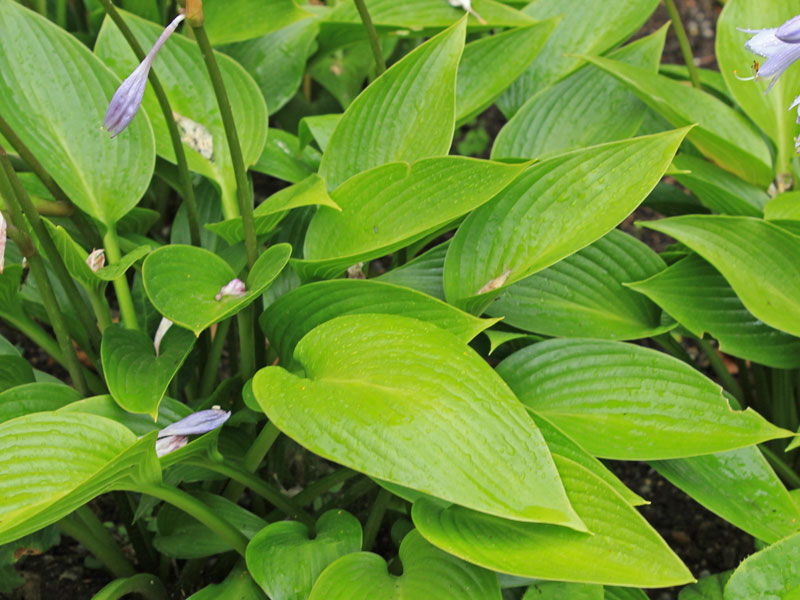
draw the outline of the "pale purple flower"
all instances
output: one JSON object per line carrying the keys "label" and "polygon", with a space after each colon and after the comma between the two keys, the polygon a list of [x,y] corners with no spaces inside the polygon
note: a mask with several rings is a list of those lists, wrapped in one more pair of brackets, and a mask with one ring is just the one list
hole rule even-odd
{"label": "pale purple flower", "polygon": [[4,258],[5,250],[7,239],[7,223],[1,211],[0,214],[0,274],[2,274],[4,269]]}
{"label": "pale purple flower", "polygon": [[207,433],[223,425],[231,415],[230,411],[224,411],[216,406],[211,409],[196,412],[164,428],[158,432],[156,446],[156,454],[160,457],[184,446],[188,443],[188,436]]}
{"label": "pale purple flower", "polygon": [[164,30],[144,59],[131,74],[123,82],[115,93],[110,103],[103,122],[103,127],[111,133],[113,138],[124,130],[134,118],[141,104],[145,89],[149,72],[157,53],[177,27],[186,17],[180,13]]}
{"label": "pale purple flower", "polygon": [[160,344],[164,336],[173,324],[174,323],[165,317],[162,317],[155,334],[154,339],[154,346],[157,357],[159,353]]}
{"label": "pale purple flower", "polygon": [[239,298],[244,296],[247,290],[244,283],[239,278],[235,278],[221,288],[219,292],[215,296],[215,301],[221,301],[223,297],[230,296],[230,297]]}
{"label": "pale purple flower", "polygon": [[103,268],[105,264],[105,257],[103,247],[98,249],[94,249],[88,256],[86,260],[86,263],[94,273]]}

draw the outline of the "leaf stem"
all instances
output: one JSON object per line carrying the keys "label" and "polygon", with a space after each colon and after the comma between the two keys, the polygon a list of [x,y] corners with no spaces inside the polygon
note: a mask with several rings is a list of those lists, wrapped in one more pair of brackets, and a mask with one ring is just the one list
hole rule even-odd
{"label": "leaf stem", "polygon": [[393,495],[384,488],[380,488],[376,498],[372,506],[364,528],[364,532],[362,550],[366,551],[370,551],[374,545],[381,524],[384,518],[389,502]]}
{"label": "leaf stem", "polygon": [[743,393],[741,388],[736,380],[726,366],[716,349],[707,341],[699,337],[695,340],[700,348],[707,357],[713,370],[725,388],[741,403],[743,398]]}
{"label": "leaf stem", "polygon": [[[261,430],[246,453],[243,460],[243,468],[247,471],[252,473],[256,471],[277,438],[281,433],[272,422],[268,422]],[[227,499],[236,502],[243,491],[243,487],[241,483],[234,481],[229,484],[226,489],[224,494]]]}
{"label": "leaf stem", "polygon": [[653,340],[657,342],[668,354],[688,364],[694,368],[698,368],[691,357],[682,345],[672,337],[672,335],[668,333],[664,333],[653,337]]}
{"label": "leaf stem", "polygon": [[354,0],[366,32],[375,61],[377,77],[387,70],[379,38],[364,0]]}
{"label": "leaf stem", "polygon": [[237,197],[243,225],[248,262],[248,268],[252,267],[258,257],[258,248],[253,210],[253,201],[235,121],[222,76],[204,27],[191,25],[206,66],[214,91],[225,131],[237,186]]}
{"label": "leaf stem", "polygon": [[219,364],[224,346],[230,327],[232,321],[229,317],[217,325],[216,331],[209,350],[207,354],[206,362],[203,370],[199,392],[199,397],[204,398],[210,395],[219,373]]}
{"label": "leaf stem", "polygon": [[[135,310],[130,290],[125,273],[123,273],[112,281],[115,289],[122,319],[125,325],[129,329],[139,329]],[[107,226],[106,233],[103,238],[106,255],[108,259],[109,265],[117,264],[122,259],[115,223]]]}
{"label": "leaf stem", "polygon": [[14,193],[17,202],[25,216],[41,246],[55,274],[62,286],[69,301],[87,333],[93,352],[99,351],[100,343],[100,334],[96,323],[91,317],[91,311],[85,300],[81,295],[62,258],[43,223],[42,219],[22,183],[19,179],[10,162],[4,148],[0,145],[0,163],[11,186],[9,193]]}
{"label": "leaf stem", "polygon": [[665,4],[674,28],[693,87],[702,90],[702,87],[690,44],[678,10],[675,4],[674,0],[663,0]]}
{"label": "leaf stem", "polygon": [[[148,78],[163,114],[175,155],[183,199],[186,207],[190,233],[191,245],[200,246],[200,230],[198,210],[190,173],[183,145],[169,100],[164,89],[153,68],[151,68]],[[116,9],[111,0],[99,0],[108,15],[118,28],[139,61],[144,60],[146,54],[125,21]]]}
{"label": "leaf stem", "polygon": [[[358,475],[358,473],[347,468],[343,467],[312,483],[291,500],[299,507],[305,507],[321,495],[337,485],[342,483]],[[266,519],[271,522],[279,519],[280,515],[277,511],[273,511],[267,515]]]}
{"label": "leaf stem", "polygon": [[97,522],[102,531],[98,532],[96,528],[91,526],[85,519],[85,512],[90,512],[94,520],[98,520],[86,505],[74,513],[59,521],[58,526],[65,534],[79,542],[91,552],[115,577],[125,577],[135,574],[136,570],[122,553],[118,545],[98,521]]}
{"label": "leaf stem", "polygon": [[117,600],[129,594],[138,594],[149,600],[168,600],[168,593],[158,577],[147,573],[141,573],[122,579],[118,579],[111,582],[105,586],[92,597],[92,600]]}
{"label": "leaf stem", "polygon": [[240,354],[239,373],[243,381],[247,381],[255,371],[255,332],[256,326],[254,322],[254,306],[250,305],[241,310],[236,316],[239,335]]}
{"label": "leaf stem", "polygon": [[[249,540],[226,520],[222,518],[204,503],[183,490],[162,483],[160,484],[147,484],[138,488],[144,493],[160,499],[182,510],[202,523],[232,546],[243,557]],[[210,463],[203,462],[203,466],[210,467]]]}

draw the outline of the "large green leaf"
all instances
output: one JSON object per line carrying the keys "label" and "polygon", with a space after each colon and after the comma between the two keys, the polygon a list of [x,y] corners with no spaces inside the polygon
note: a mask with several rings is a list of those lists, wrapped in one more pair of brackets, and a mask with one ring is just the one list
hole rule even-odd
{"label": "large green leaf", "polygon": [[763,220],[747,217],[699,215],[677,217],[644,223],[648,227],[672,236],[702,256],[718,270],[731,286],[746,308],[757,318],[776,329],[800,336],[800,299],[797,294],[800,284],[800,262],[793,259],[800,254],[800,238],[777,226]]}
{"label": "large green leaf", "polygon": [[443,300],[445,299],[443,287],[443,272],[445,257],[450,242],[444,242],[412,260],[400,267],[388,271],[376,279],[381,281],[411,288]]}
{"label": "large green leaf", "polygon": [[716,54],[722,75],[732,96],[749,117],[774,141],[778,149],[778,165],[794,156],[795,115],[788,110],[800,86],[800,67],[793,65],[783,74],[768,94],[764,94],[768,84],[766,80],[758,81],[741,81],[738,77],[750,75],[751,67],[756,60],[763,63],[764,58],[753,54],[746,50],[744,44],[753,35],[738,30],[742,28],[753,29],[778,27],[784,22],[797,14],[797,4],[792,0],[771,0],[767,2],[752,2],[748,0],[729,0],[725,5],[717,23]]}
{"label": "large green leaf", "polygon": [[425,237],[485,203],[518,176],[525,167],[463,157],[452,156],[424,159],[410,165],[406,163],[393,163],[374,168],[351,178],[332,193],[330,198],[341,207],[341,212],[324,206],[313,217],[306,234],[302,260],[296,259],[291,263],[301,276],[306,279],[335,277],[353,264],[385,255]]}
{"label": "large green leaf", "polygon": [[339,122],[323,155],[319,172],[331,189],[336,188],[349,177],[376,166],[395,161],[412,162],[426,157],[446,155],[450,149],[455,123],[455,88],[457,68],[464,46],[466,20],[460,20],[454,25],[428,41],[403,58],[377,79],[353,101]]}
{"label": "large green leaf", "polygon": [[566,599],[575,600],[604,600],[604,591],[603,586],[592,584],[573,583],[561,582],[541,582],[530,586],[521,600],[562,600]]}
{"label": "large green leaf", "polygon": [[310,540],[307,526],[296,521],[283,521],[270,524],[257,533],[248,545],[246,553],[247,566],[251,574],[272,600],[307,600],[315,581],[327,566],[342,556],[360,551],[362,544],[361,525],[355,517],[344,511],[335,509],[326,512],[317,520],[314,538]]}
{"label": "large green leaf", "polygon": [[269,129],[268,137],[261,156],[252,169],[292,183],[297,183],[315,172],[320,160],[320,153],[311,147],[301,148],[297,137],[287,132],[277,129]]}
{"label": "large green leaf", "polygon": [[127,411],[134,413],[145,413],[150,415],[156,420],[160,403],[170,382],[185,360],[194,344],[195,337],[191,331],[178,326],[170,327],[162,339],[157,353],[152,339],[140,331],[128,329],[119,324],[105,328],[103,335],[101,349],[103,371],[108,388],[117,403]]}
{"label": "large green leaf", "polygon": [[657,6],[657,0],[564,0],[557,2],[546,0],[535,0],[526,6],[523,12],[536,19],[561,18],[559,25],[550,37],[545,47],[532,64],[501,98],[498,105],[509,118],[534,94],[548,87],[578,68],[584,63],[576,54],[599,54],[619,44],[640,28]]}
{"label": "large green leaf", "polygon": [[648,596],[642,589],[612,586],[604,586],[604,600],[647,600]]}
{"label": "large green leaf", "polygon": [[138,441],[133,433],[125,427],[109,419],[81,413],[39,412],[0,423],[0,496],[4,499],[0,506],[0,544],[11,541],[60,519],[98,495],[114,489],[136,489],[138,484],[152,484],[160,481],[161,473],[155,453],[155,434],[148,435]]}
{"label": "large green leaf", "polygon": [[61,408],[59,412],[75,412],[91,414],[111,419],[125,426],[138,436],[142,436],[153,431],[157,431],[190,415],[193,411],[189,406],[177,400],[167,397],[162,400],[158,410],[158,417],[155,422],[150,415],[129,413],[118,405],[110,395],[100,395],[73,402]]}
{"label": "large green leaf", "polygon": [[412,511],[413,523],[427,540],[444,550],[471,562],[499,572],[533,578],[603,584],[649,587],[671,586],[693,581],[691,574],[660,537],[637,512],[600,479],[575,463],[556,455],[555,460],[571,502],[592,533],[586,533],[555,525],[517,522],[473,511],[461,506],[447,505],[425,498],[415,501]]}
{"label": "large green leaf", "polygon": [[[34,382],[15,386],[0,393],[0,422],[33,413],[56,410],[70,403],[81,399],[81,395],[73,388],[65,385],[47,382]],[[0,362],[4,362],[13,357],[4,356]]]}
{"label": "large green leaf", "polygon": [[12,389],[18,386],[35,382],[35,378],[33,370],[29,362],[21,356],[5,356],[0,362],[0,392]]}
{"label": "large green leaf", "polygon": [[268,307],[259,320],[262,329],[284,364],[289,364],[297,344],[313,328],[333,318],[346,314],[376,313],[401,315],[433,323],[467,343],[497,321],[486,319],[479,319],[425,294],[403,287],[371,280],[340,279],[307,284],[290,291]]}
{"label": "large green leaf", "polygon": [[788,491],[769,465],[757,447],[748,447],[711,455],[663,461],[654,461],[650,464],[663,476],[703,505],[743,530],[764,541],[771,543],[800,529],[800,511]]}
{"label": "large green leaf", "polygon": [[731,571],[721,573],[700,578],[697,583],[685,587],[679,592],[678,600],[724,600],[723,594],[725,586],[732,575]]}
{"label": "large green leaf", "polygon": [[244,568],[237,568],[230,572],[228,576],[222,583],[209,585],[192,595],[186,600],[219,600],[224,599],[247,600],[265,600],[266,597]]}
{"label": "large green leaf", "polygon": [[440,600],[501,600],[501,592],[496,576],[492,573],[463,561],[436,548],[429,543],[416,531],[412,530],[403,540],[398,554],[403,567],[403,575],[397,576],[389,573],[384,559],[374,553],[362,552],[350,554],[338,559],[323,572],[313,587],[309,600],[426,600],[433,598]]}
{"label": "large green leaf", "polygon": [[681,129],[660,134],[605,144],[569,153],[535,164],[491,200],[470,214],[450,242],[444,269],[444,289],[448,301],[478,314],[507,286],[551,265],[590,244],[610,231],[638,206],[653,188],[669,165],[687,129]]}
{"label": "large green leaf", "polygon": [[755,598],[782,600],[795,600],[800,594],[800,533],[796,533],[750,556],[741,563],[729,580],[725,589],[724,600],[751,600]]}
{"label": "large green leaf", "polygon": [[703,159],[685,153],[675,157],[673,165],[677,170],[673,175],[676,180],[695,194],[702,204],[716,213],[759,217],[763,215],[764,206],[769,198],[765,190],[751,184]]}
{"label": "large green leaf", "polygon": [[800,368],[800,339],[766,325],[747,310],[723,276],[712,266],[702,258],[693,254],[675,263],[665,270],[646,280],[628,284],[632,289],[649,297],[693,334],[701,338],[706,332],[719,341],[720,350],[735,356],[778,368]]}
{"label": "large green leaf", "polygon": [[769,149],[757,128],[743,115],[721,100],[711,94],[633,65],[598,57],[586,57],[593,63],[626,84],[644,102],[676,128],[697,124],[687,137],[705,156],[749,182],[766,188],[773,179],[772,162]]}
{"label": "large green leaf", "polygon": [[554,339],[527,347],[510,356],[497,367],[497,371],[527,407],[544,415],[595,456],[625,460],[661,459],[694,456],[738,448],[770,439],[788,437],[791,433],[772,425],[751,409],[744,411],[734,411],[722,395],[720,387],[684,362],[657,351],[625,343],[580,339]]}
{"label": "large green leaf", "polygon": [[[215,181],[221,187],[223,207],[227,218],[237,216],[236,185],[232,162],[217,101],[199,49],[195,42],[175,33],[159,52],[153,66],[164,88],[177,119],[189,167]],[[216,57],[228,95],[246,167],[256,163],[264,147],[267,130],[267,109],[262,95],[253,79],[241,66],[228,56],[218,53]],[[135,69],[139,61],[113,22],[106,18],[96,43],[94,52],[118,75],[124,78]],[[164,117],[154,93],[148,85],[141,105],[154,127],[157,154],[174,163],[176,159]],[[150,48],[161,32],[160,26],[129,14],[124,14],[127,23],[142,46]],[[133,121],[143,120],[141,116]]]}
{"label": "large green leaf", "polygon": [[161,248],[149,255],[143,266],[143,278],[148,297],[161,314],[177,325],[191,330],[197,336],[210,325],[235,314],[259,297],[278,275],[288,261],[292,248],[287,244],[278,244],[270,248],[259,257],[248,275],[245,295],[241,297],[224,297],[218,301],[214,298],[221,288],[236,278],[236,274],[227,262],[212,252],[192,246],[172,245]]}
{"label": "large green leaf", "polygon": [[635,339],[652,336],[664,330],[660,322],[661,312],[656,304],[627,289],[623,284],[656,274],[665,268],[664,262],[644,244],[619,230],[613,231],[577,253],[534,275],[511,285],[503,295],[490,305],[487,311],[490,315],[503,318],[504,322],[524,330],[551,336],[574,337],[593,337],[603,339]]}
{"label": "large green leaf", "polygon": [[373,476],[489,513],[526,521],[553,522],[582,529],[566,499],[544,439],[522,406],[490,366],[459,339],[433,325],[398,315],[345,315],[322,324],[305,336],[296,347],[294,358],[305,368],[306,378],[294,375],[277,366],[259,370],[253,381],[254,396],[271,421],[286,434],[319,455]]}
{"label": "large green leaf", "polygon": [[214,46],[258,37],[273,31],[279,30],[297,21],[311,17],[310,13],[297,6],[294,0],[205,0],[202,5],[205,17],[205,27],[210,40]]}
{"label": "large green leaf", "polygon": [[[275,113],[287,103],[299,88],[305,69],[306,61],[319,28],[313,19],[305,19],[257,38],[225,46],[222,50],[240,63],[255,80],[261,91],[270,112]],[[253,20],[257,23],[273,21],[261,18]]]}
{"label": "large green leaf", "polygon": [[[476,116],[485,109],[515,80],[524,72],[542,48],[557,24],[557,19],[549,19],[527,27],[514,29],[494,35],[481,38],[466,45],[458,69],[456,85],[456,122],[462,123]],[[498,57],[503,57],[503,68],[497,68]]]}
{"label": "large green leaf", "polygon": [[0,5],[0,113],[67,195],[79,208],[107,225],[113,224],[135,206],[146,190],[154,169],[155,149],[152,130],[146,118],[135,119],[124,133],[113,139],[100,128],[110,100],[120,81],[73,36],[41,16],[10,0],[1,0]]}
{"label": "large green leaf", "polygon": [[[593,65],[586,65],[578,71],[554,85],[541,90],[525,102],[501,130],[494,142],[492,152],[494,158],[518,157],[533,158],[632,137],[637,131],[645,115],[646,106],[621,83]],[[656,72],[663,49],[667,29],[663,28],[656,33],[626,46],[609,55],[616,60],[636,65]]]}

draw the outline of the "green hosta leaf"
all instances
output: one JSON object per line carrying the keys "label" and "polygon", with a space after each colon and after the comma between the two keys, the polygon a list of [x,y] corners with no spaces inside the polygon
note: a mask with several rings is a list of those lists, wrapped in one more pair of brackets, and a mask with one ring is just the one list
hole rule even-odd
{"label": "green hosta leaf", "polygon": [[499,100],[498,105],[509,118],[535,93],[548,87],[578,68],[583,62],[576,54],[599,54],[619,44],[640,28],[657,6],[657,0],[569,0],[558,2],[547,0],[535,0],[526,6],[523,12],[536,19],[561,18],[559,25],[550,37],[545,47],[528,69]]}
{"label": "green hosta leaf", "polygon": [[530,586],[521,600],[562,600],[566,599],[575,600],[604,600],[604,591],[603,586],[599,585],[575,583],[557,582],[541,582]]}
{"label": "green hosta leaf", "polygon": [[403,574],[399,576],[389,574],[385,560],[374,553],[360,552],[346,555],[338,559],[325,570],[314,585],[309,600],[425,600],[432,598],[439,600],[501,600],[501,592],[495,575],[439,550],[424,540],[417,531],[410,531],[403,540],[398,554],[403,566]]}
{"label": "green hosta leaf", "polygon": [[[494,142],[491,155],[495,158],[513,157],[533,158],[631,137],[636,133],[645,115],[646,107],[627,87],[593,65],[586,65],[578,71],[552,86],[543,89],[527,100],[501,130]],[[655,72],[663,50],[666,27],[656,33],[626,46],[610,54],[613,59],[639,66]]]}
{"label": "green hosta leaf", "polygon": [[[221,187],[223,207],[228,217],[239,215],[235,195],[236,186],[231,158],[215,95],[199,49],[194,42],[181,35],[173,35],[160,51],[153,65],[165,90],[178,122],[189,168],[215,181]],[[218,53],[216,57],[229,98],[246,167],[255,164],[264,149],[267,129],[267,108],[258,87],[251,77],[241,66],[228,56]],[[96,42],[95,53],[119,76],[123,78],[133,71],[139,62],[120,32],[110,20],[106,19]],[[162,111],[152,88],[147,86],[142,105],[153,126],[158,154],[170,162],[175,162],[174,152]],[[150,48],[162,30],[160,26],[125,13],[126,22],[143,47]],[[264,18],[248,20],[235,16],[244,22],[265,22]],[[207,23],[212,22],[208,13],[209,7],[205,7]],[[144,117],[134,118],[134,123]]]}
{"label": "green hosta leaf", "polygon": [[748,52],[743,44],[753,35],[737,30],[741,28],[753,29],[778,27],[797,13],[797,5],[791,0],[772,0],[767,3],[754,3],[747,0],[731,0],[726,2],[717,24],[716,53],[723,78],[737,104],[777,145],[779,157],[784,156],[787,160],[794,155],[795,115],[788,110],[800,86],[800,67],[793,65],[782,75],[768,94],[764,94],[769,80],[753,81],[740,81],[735,75],[745,76],[750,74],[754,60],[763,62],[764,58]]}
{"label": "green hosta leaf", "polygon": [[627,85],[638,97],[675,127],[682,127],[696,123],[696,127],[686,136],[704,155],[726,169],[735,173],[748,182],[765,187],[773,180],[772,162],[769,150],[760,133],[747,118],[711,94],[660,75],[635,66],[599,57],[585,57]]}
{"label": "green hosta leaf", "polygon": [[291,24],[312,16],[309,12],[297,6],[294,0],[204,0],[202,8],[205,16],[205,28],[212,44],[217,45],[260,37],[272,31],[281,30]]}
{"label": "green hosta leaf", "polygon": [[353,515],[341,510],[331,510],[324,513],[317,521],[314,539],[309,539],[309,530],[304,524],[294,521],[283,521],[270,524],[257,533],[248,545],[246,553],[247,566],[251,574],[272,600],[307,600],[314,583],[322,571],[330,564],[342,556],[360,551],[362,543],[362,534],[360,522]]}
{"label": "green hosta leaf", "polygon": [[619,230],[613,230],[607,235],[575,254],[536,274],[511,285],[504,295],[490,305],[487,312],[494,317],[502,317],[505,323],[524,330],[552,336],[575,337],[593,337],[603,339],[635,339],[652,336],[663,331],[660,321],[661,312],[656,304],[627,289],[623,284],[654,275],[665,268],[664,262],[644,244]]}
{"label": "green hosta leaf", "polygon": [[751,600],[755,598],[772,598],[783,600],[795,600],[800,592],[800,533],[796,533],[750,556],[741,563],[731,576],[725,588],[724,600]]}
{"label": "green hosta leaf", "polygon": [[192,595],[186,600],[219,600],[224,599],[247,600],[264,600],[265,596],[246,570],[242,569],[234,569],[222,583],[209,585]]}
{"label": "green hosta leaf", "polygon": [[348,108],[339,122],[323,155],[319,173],[333,190],[351,176],[376,166],[395,161],[411,162],[430,156],[443,156],[449,152],[455,124],[455,87],[457,68],[464,46],[466,20],[460,20],[454,25],[411,52],[372,83]]}
{"label": "green hosta leaf", "polygon": [[[36,412],[54,411],[70,403],[81,399],[81,395],[75,389],[62,384],[33,382],[15,386],[0,393],[0,422],[2,422]],[[1,364],[14,357],[4,356],[0,361]]]}
{"label": "green hosta leaf", "polygon": [[314,173],[319,163],[320,157],[319,153],[311,148],[301,148],[297,137],[287,132],[277,129],[270,129],[264,149],[256,164],[252,166],[253,170],[264,173],[291,183],[297,183]]}
{"label": "green hosta leaf", "polygon": [[764,208],[764,218],[781,227],[788,230],[796,235],[800,235],[800,202],[800,192],[796,191],[790,191],[779,194],[767,202]]}
{"label": "green hosta leaf", "polygon": [[124,255],[117,263],[103,267],[96,272],[96,277],[103,281],[107,282],[112,281],[125,274],[130,267],[150,253],[152,246],[148,244],[138,247]]}
{"label": "green hosta leaf", "polygon": [[647,594],[642,589],[609,586],[604,586],[604,600],[647,600],[648,598]]}
{"label": "green hosta leaf", "polygon": [[87,291],[100,292],[106,284],[96,276],[86,262],[88,254],[80,245],[75,242],[67,231],[63,227],[54,225],[45,219],[44,222],[52,240],[70,275],[78,281]]}
{"label": "green hosta leaf", "polygon": [[723,276],[712,266],[700,257],[693,254],[672,265],[665,270],[644,281],[628,284],[632,289],[649,297],[693,334],[701,338],[705,332],[719,340],[720,350],[732,355],[777,368],[800,368],[800,339],[766,325],[747,310]]}
{"label": "green hosta leaf", "polygon": [[154,169],[155,151],[152,130],[146,118],[135,119],[124,133],[113,139],[100,128],[110,100],[120,81],[75,38],[46,19],[14,2],[3,0],[0,4],[0,113],[66,194],[80,209],[107,225],[112,225],[135,206],[146,190]]}
{"label": "green hosta leaf", "polygon": [[264,412],[279,429],[315,453],[373,476],[486,512],[526,521],[554,522],[571,527],[583,528],[566,500],[544,440],[532,420],[494,371],[462,341],[433,325],[400,316],[363,314],[338,317],[315,328],[298,343],[293,358],[304,367],[307,378],[299,377],[277,367],[263,368],[254,377],[253,391]]}
{"label": "green hosta leaf", "polygon": [[719,386],[682,361],[656,351],[630,344],[579,339],[555,339],[530,346],[514,354],[499,365],[497,371],[526,406],[544,415],[593,455],[605,458],[628,460],[664,459],[694,456],[738,448],[770,439],[787,437],[790,433],[772,425],[751,409],[735,412],[723,397]]}
{"label": "green hosta leaf", "polygon": [[445,242],[428,251],[402,266],[391,270],[375,279],[380,281],[408,287],[422,292],[439,299],[444,300],[443,279],[444,260],[450,242]]}
{"label": "green hosta leaf", "polygon": [[724,600],[723,594],[725,586],[732,575],[732,570],[727,572],[700,578],[697,583],[689,585],[682,589],[678,596],[678,600]]}
{"label": "green hosta leaf", "polygon": [[499,572],[528,577],[586,583],[649,587],[671,586],[693,581],[691,574],[665,543],[638,513],[600,479],[575,463],[557,455],[555,460],[571,502],[592,533],[586,533],[555,525],[519,522],[479,513],[460,506],[448,506],[423,497],[413,504],[412,518],[420,533],[434,545],[473,563]]}
{"label": "green hosta leaf", "polygon": [[711,455],[664,461],[654,461],[650,464],[663,476],[707,508],[743,530],[760,539],[771,543],[800,529],[800,511],[785,487],[756,447],[748,447]]}
{"label": "green hosta leaf", "polygon": [[61,408],[59,412],[73,412],[86,413],[103,417],[113,420],[125,426],[138,436],[142,436],[153,431],[159,430],[192,414],[192,409],[180,401],[167,397],[163,399],[158,408],[158,417],[155,422],[150,415],[130,413],[120,407],[110,395],[100,395],[73,402]]}
{"label": "green hosta leaf", "polygon": [[678,146],[688,130],[682,129],[660,134],[611,143],[569,153],[535,164],[491,200],[470,214],[450,242],[444,269],[444,289],[448,301],[475,313],[481,312],[505,287],[553,264],[605,235],[635,209],[653,188],[669,165]]}
{"label": "green hosta leaf", "polygon": [[[549,19],[527,27],[514,29],[494,35],[481,38],[466,45],[459,65],[456,86],[456,120],[459,124],[468,121],[490,106],[495,99],[524,72],[542,48],[557,24],[558,19]],[[503,67],[497,68],[497,57],[502,57]]]}
{"label": "green hosta leaf", "polygon": [[304,279],[336,277],[353,264],[382,256],[408,245],[438,230],[489,200],[521,173],[526,165],[513,165],[469,158],[452,156],[420,160],[413,164],[393,163],[374,168],[350,179],[331,194],[331,199],[341,207],[341,212],[323,206],[313,217],[306,233],[303,260],[294,259],[292,265]]}
{"label": "green hosta leaf", "polygon": [[[153,539],[153,544],[157,551],[169,557],[186,559],[206,557],[232,550],[231,546],[204,525],[178,508],[166,504],[160,509],[157,520],[157,532]],[[250,539],[263,528],[267,526],[267,522],[231,501],[219,495],[203,492],[197,492],[192,495],[207,506],[217,515],[231,524],[246,537]]]}
{"label": "green hosta leaf", "polygon": [[[319,175],[313,174],[300,182],[278,191],[258,205],[254,212],[256,235],[263,235],[272,231],[280,222],[289,210],[297,207],[314,205],[327,206],[336,210],[341,210],[328,194],[324,181]],[[223,238],[228,244],[233,245],[244,240],[244,235],[241,216],[218,223],[207,224],[206,228]]]}
{"label": "green hosta leaf", "polygon": [[[287,103],[299,88],[305,69],[306,61],[318,32],[318,26],[313,19],[304,19],[257,38],[225,46],[223,51],[241,64],[252,76],[258,85],[270,111],[274,114]],[[259,18],[254,21],[260,23],[268,20]],[[259,9],[259,14],[265,14],[262,5]]]}
{"label": "green hosta leaf", "polygon": [[298,136],[300,143],[300,147],[304,148],[312,142],[316,142],[317,146],[324,152],[328,143],[343,114],[335,113],[336,114],[313,115],[307,116],[301,119],[298,128]]}
{"label": "green hosta leaf", "polygon": [[284,364],[289,364],[297,344],[314,327],[340,315],[369,313],[394,314],[430,322],[451,333],[466,343],[497,321],[474,317],[438,300],[416,291],[395,285],[370,280],[340,279],[306,284],[282,296],[265,311],[259,320],[262,329]]}
{"label": "green hosta leaf", "polygon": [[172,245],[158,249],[149,256],[143,266],[143,278],[148,297],[159,312],[177,325],[192,330],[197,337],[206,328],[215,323],[235,314],[256,299],[277,276],[289,260],[291,248],[288,244],[280,244],[271,247],[259,257],[250,272],[246,284],[246,294],[240,298],[225,297],[218,301],[214,299],[219,290],[236,277],[236,273],[222,258],[206,250],[190,246]]}
{"label": "green hosta leaf", "polygon": [[127,411],[134,413],[146,413],[157,419],[159,405],[171,380],[176,374],[194,345],[195,337],[189,330],[176,326],[170,327],[161,341],[158,354],[152,340],[141,331],[128,329],[118,324],[106,328],[103,334],[101,353],[104,376],[110,392],[118,404]]}
{"label": "green hosta leaf", "polygon": [[[0,471],[4,474],[0,481],[0,495],[4,500],[0,507],[0,544],[8,542],[55,522],[98,495],[114,489],[136,489],[138,484],[159,483],[161,474],[155,452],[155,434],[151,434],[137,441],[136,436],[124,426],[105,418],[79,413],[39,412],[0,423]],[[69,468],[65,468],[65,460],[69,460]]]}
{"label": "green hosta leaf", "polygon": [[541,432],[551,452],[569,459],[591,472],[602,480],[613,489],[630,504],[634,506],[648,504],[645,500],[630,490],[601,462],[590,454],[573,439],[566,434],[543,416],[533,411],[529,411],[532,418]]}
{"label": "green hosta leaf", "polygon": [[766,203],[769,197],[765,191],[749,183],[703,159],[687,154],[681,154],[673,159],[673,165],[678,171],[673,175],[676,180],[695,194],[702,204],[717,213],[761,217]]}
{"label": "green hosta leaf", "polygon": [[25,384],[33,383],[35,379],[33,369],[26,359],[19,356],[5,356],[0,362],[0,392],[12,389],[18,386]]}
{"label": "green hosta leaf", "polygon": [[668,219],[648,222],[646,226],[671,236],[685,244],[713,265],[729,283],[746,308],[756,317],[768,325],[794,335],[800,335],[800,300],[796,294],[800,286],[800,263],[792,259],[800,253],[800,238],[768,222],[753,218],[745,217],[701,215],[676,217]]}

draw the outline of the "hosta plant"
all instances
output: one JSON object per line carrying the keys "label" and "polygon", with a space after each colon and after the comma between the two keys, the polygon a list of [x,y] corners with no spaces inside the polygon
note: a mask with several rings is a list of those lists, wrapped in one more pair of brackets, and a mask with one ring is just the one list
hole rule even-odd
{"label": "hosta plant", "polygon": [[[800,6],[787,0],[727,0],[717,23],[717,71],[696,69],[673,0],[665,0],[689,66],[662,64],[667,26],[636,35],[658,7],[658,0],[332,0],[30,1],[0,0],[0,410],[0,594],[22,584],[15,567],[69,537],[79,541],[111,577],[94,598],[332,600],[529,600],[535,598],[646,599],[643,589],[683,586],[679,598],[797,598],[800,593],[798,402],[800,383],[800,205],[793,98],[800,93]],[[618,478],[610,461],[644,461],[700,504],[756,539],[758,550],[734,571],[697,578],[638,511],[643,499]],[[660,232],[673,242],[659,253],[642,241]],[[631,214],[655,217],[630,227]],[[502,125],[491,140],[485,122]]]}

